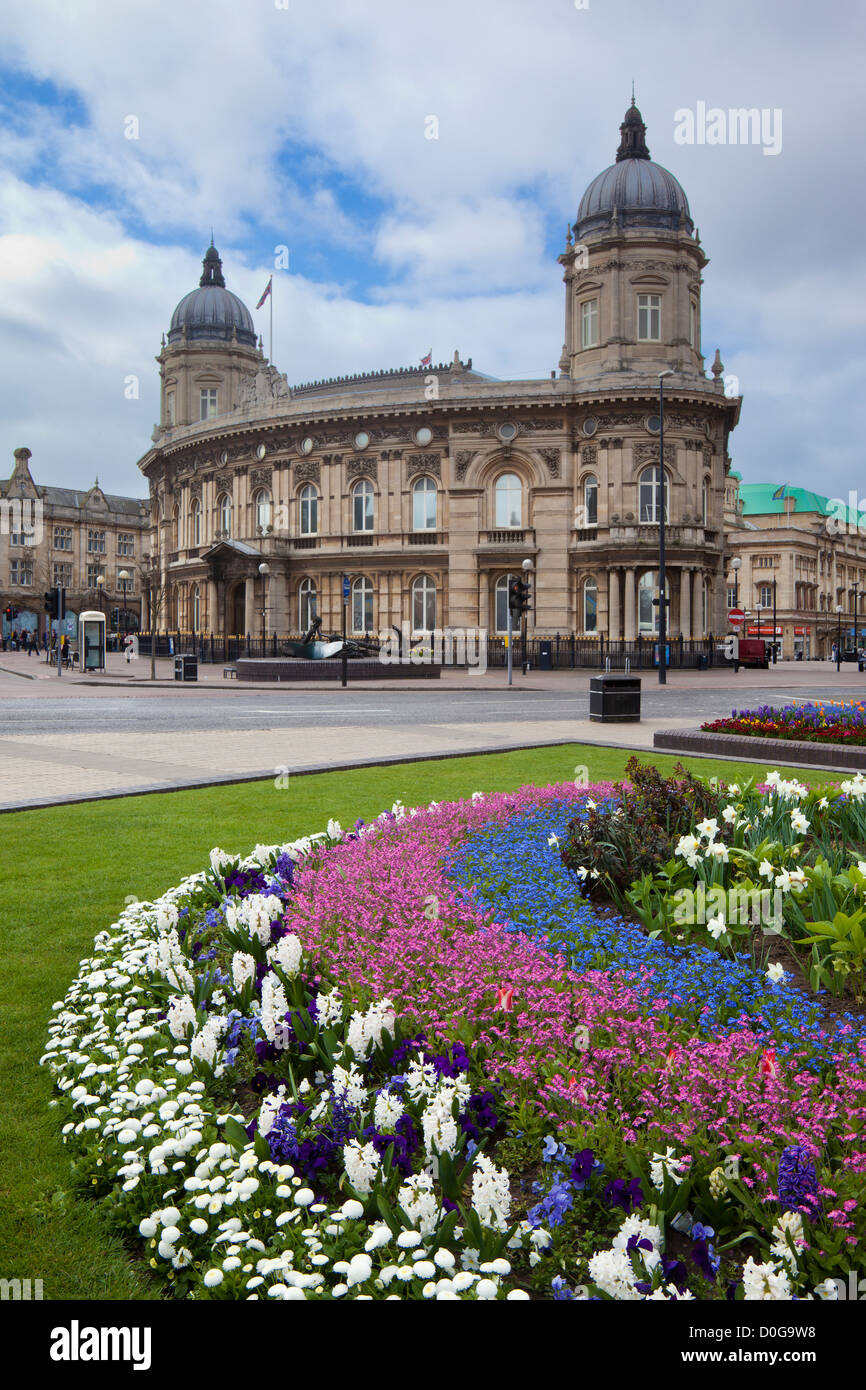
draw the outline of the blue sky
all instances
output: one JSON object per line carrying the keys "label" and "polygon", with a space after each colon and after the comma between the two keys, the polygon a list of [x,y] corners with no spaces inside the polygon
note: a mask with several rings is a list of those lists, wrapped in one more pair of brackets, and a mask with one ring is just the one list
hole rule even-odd
{"label": "blue sky", "polygon": [[[86,487],[97,473],[109,491],[141,493],[137,464],[158,415],[156,353],[175,304],[196,282],[212,224],[229,286],[253,308],[271,271],[275,246],[289,246],[291,268],[275,277],[275,362],[294,381],[412,363],[431,347],[437,362],[459,352],[499,378],[545,376],[557,365],[563,335],[563,289],[556,259],[586,183],[613,160],[633,77],[652,155],[682,181],[709,260],[703,287],[703,348],[708,366],[718,345],[746,400],[730,452],[744,479],[798,482],[841,497],[866,487],[862,466],[864,395],[861,98],[862,6],[839,0],[831,15],[804,0],[735,0],[720,6],[610,0],[443,0],[427,8],[399,1],[291,0],[279,10],[273,0],[154,0],[133,8],[99,0],[36,0],[0,14],[0,358],[5,388],[0,399],[7,476],[15,446],[28,445],[37,480]],[[781,109],[783,141],[777,157],[752,146],[679,145],[674,139],[675,113],[699,103]],[[123,397],[129,375],[139,377],[139,399]],[[128,116],[138,120],[138,139],[123,136]],[[438,139],[424,138],[431,114],[439,121]],[[255,315],[267,344],[268,308]]]}

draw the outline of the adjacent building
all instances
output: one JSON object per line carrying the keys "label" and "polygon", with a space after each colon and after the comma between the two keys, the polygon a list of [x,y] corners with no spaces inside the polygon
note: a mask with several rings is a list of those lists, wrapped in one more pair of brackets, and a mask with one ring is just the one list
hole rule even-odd
{"label": "adjacent building", "polygon": [[83,610],[103,610],[111,627],[132,630],[142,625],[140,563],[148,545],[150,510],[146,501],[104,493],[97,482],[87,491],[35,483],[30,467],[31,450],[22,447],[14,450],[14,469],[8,481],[0,483],[0,607],[4,637],[15,631],[41,632],[45,629],[44,592],[59,585],[67,590],[67,611],[74,616]]}

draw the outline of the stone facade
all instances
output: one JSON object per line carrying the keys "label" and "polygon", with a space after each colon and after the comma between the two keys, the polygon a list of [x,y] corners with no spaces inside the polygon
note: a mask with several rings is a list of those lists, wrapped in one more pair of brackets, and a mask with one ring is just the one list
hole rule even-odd
{"label": "stone facade", "polygon": [[[43,631],[46,625],[43,593],[59,584],[67,589],[67,612],[75,615],[88,609],[105,611],[110,627],[113,619],[127,631],[142,625],[140,568],[143,550],[149,546],[150,514],[147,501],[103,493],[97,481],[87,492],[35,483],[30,470],[31,450],[20,447],[14,451],[15,465],[10,479],[0,485],[0,605],[3,636],[14,630]],[[7,607],[18,611],[8,620]],[[119,578],[122,570],[129,578]]]}

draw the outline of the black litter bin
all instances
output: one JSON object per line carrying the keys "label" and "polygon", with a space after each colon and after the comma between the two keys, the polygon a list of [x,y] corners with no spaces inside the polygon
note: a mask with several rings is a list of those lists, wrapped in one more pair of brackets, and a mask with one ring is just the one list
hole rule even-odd
{"label": "black litter bin", "polygon": [[176,681],[197,681],[197,657],[191,654],[175,655],[174,664],[174,677]]}
{"label": "black litter bin", "polygon": [[552,670],[552,643],[549,641],[541,641],[539,645],[539,658],[538,665],[540,670]]}
{"label": "black litter bin", "polygon": [[590,678],[590,720],[605,722],[631,722],[640,721],[641,679],[630,675],[605,675]]}
{"label": "black litter bin", "polygon": [[702,671],[707,670],[709,663],[707,654],[700,654],[698,658],[698,669]]}

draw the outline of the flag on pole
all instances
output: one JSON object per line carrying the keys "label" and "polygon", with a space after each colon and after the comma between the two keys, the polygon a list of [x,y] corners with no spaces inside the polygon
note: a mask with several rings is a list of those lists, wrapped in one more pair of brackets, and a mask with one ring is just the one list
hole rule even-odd
{"label": "flag on pole", "polygon": [[786,496],[787,484],[784,484],[777,488],[772,496],[772,500],[784,500]]}
{"label": "flag on pole", "polygon": [[432,349],[428,351],[427,355],[420,359],[420,366],[425,367],[430,366],[432,362]]}
{"label": "flag on pole", "polygon": [[260,299],[256,305],[256,309],[261,308],[272,292],[272,276],[271,276],[265,289]]}

